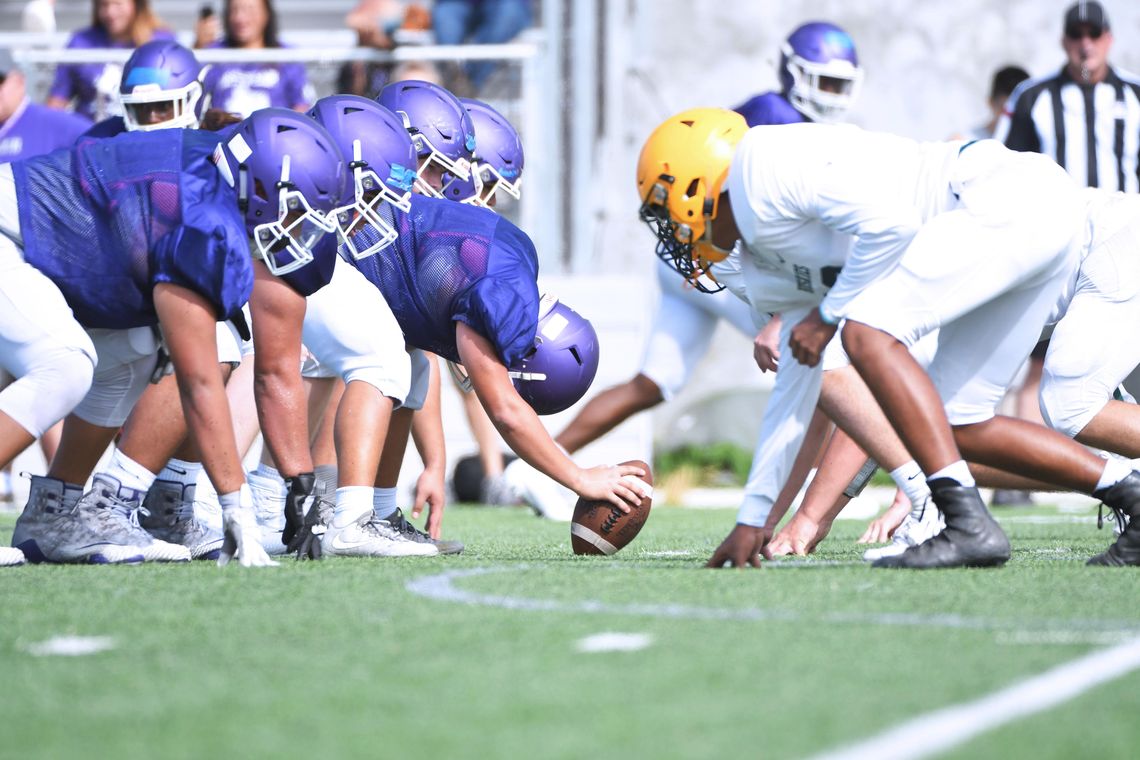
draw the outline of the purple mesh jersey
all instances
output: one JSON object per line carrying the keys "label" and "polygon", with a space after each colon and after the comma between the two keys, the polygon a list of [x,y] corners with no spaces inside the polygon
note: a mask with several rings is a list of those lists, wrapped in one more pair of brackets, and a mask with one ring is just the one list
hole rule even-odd
{"label": "purple mesh jersey", "polygon": [[252,292],[253,272],[244,220],[238,207],[236,191],[228,185],[210,158],[219,140],[215,133],[170,129],[144,133],[130,133],[107,139],[81,138],[74,147],[13,164],[25,260],[57,284],[80,324],[86,327],[121,329],[158,323],[151,292],[157,283],[166,282],[194,290],[214,305],[218,319],[235,317]]}
{"label": "purple mesh jersey", "polygon": [[808,121],[806,117],[793,107],[786,97],[776,92],[767,92],[754,97],[733,109],[744,117],[749,127],[764,125],[773,125],[797,123]]}
{"label": "purple mesh jersey", "polygon": [[408,344],[458,362],[454,322],[464,322],[492,343],[500,359],[509,367],[519,363],[534,344],[538,318],[537,258],[532,242],[520,229],[490,210],[412,194],[410,212],[405,214],[384,203],[380,212],[389,215],[400,237],[380,254],[350,261],[381,291],[401,327]]}
{"label": "purple mesh jersey", "polygon": [[26,100],[0,128],[0,163],[8,163],[43,154],[69,146],[91,126],[91,122],[84,117],[50,108]]}
{"label": "purple mesh jersey", "polygon": [[[122,113],[119,97],[122,68],[120,64],[67,64],[58,66],[49,95],[75,101],[75,112],[96,121]],[[67,47],[77,49],[120,48],[133,48],[132,42],[119,43],[112,41],[100,27],[87,27],[74,33],[68,42]],[[175,40],[174,34],[168,30],[155,30],[152,40]]]}
{"label": "purple mesh jersey", "polygon": [[313,100],[312,92],[308,86],[305,68],[303,64],[284,64],[245,63],[241,64],[214,64],[207,70],[203,86],[205,94],[210,96],[210,106],[247,117],[254,111],[269,107],[280,107],[294,109],[301,107],[307,108]]}

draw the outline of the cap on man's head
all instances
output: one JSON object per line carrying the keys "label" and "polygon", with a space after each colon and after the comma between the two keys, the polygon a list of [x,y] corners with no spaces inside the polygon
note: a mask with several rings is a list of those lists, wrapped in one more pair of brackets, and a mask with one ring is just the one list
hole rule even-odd
{"label": "cap on man's head", "polygon": [[1101,32],[1110,28],[1109,20],[1102,5],[1094,0],[1076,2],[1066,12],[1064,18],[1064,30],[1066,35],[1076,37],[1082,26],[1087,26],[1094,31]]}

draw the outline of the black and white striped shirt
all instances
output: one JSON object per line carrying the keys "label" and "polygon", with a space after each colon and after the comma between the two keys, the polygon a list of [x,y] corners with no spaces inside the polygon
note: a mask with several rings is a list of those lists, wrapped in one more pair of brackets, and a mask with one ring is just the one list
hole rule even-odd
{"label": "black and white striped shirt", "polygon": [[1014,150],[1039,152],[1051,156],[1081,185],[1133,192],[1140,190],[1140,79],[1110,68],[1104,81],[1091,87],[1080,85],[1070,77],[1066,69],[1053,76],[1028,80],[1020,85],[1010,97],[1006,115],[999,121],[994,136]]}

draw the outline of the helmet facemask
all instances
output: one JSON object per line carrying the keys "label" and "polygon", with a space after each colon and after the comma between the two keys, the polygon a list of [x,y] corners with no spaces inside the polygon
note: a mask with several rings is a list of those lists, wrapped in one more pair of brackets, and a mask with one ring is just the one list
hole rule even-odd
{"label": "helmet facemask", "polygon": [[796,109],[814,121],[831,123],[843,121],[859,93],[863,77],[863,70],[848,60],[836,58],[826,62],[814,62],[797,55],[790,45],[785,43],[783,51],[787,61],[786,68],[792,79],[792,85],[787,94],[790,101]]}
{"label": "helmet facemask", "polygon": [[715,215],[715,201],[711,198],[705,198],[702,207],[703,222],[699,238],[694,239],[694,230],[690,225],[675,223],[668,212],[668,187],[672,186],[674,178],[667,175],[661,175],[651,189],[639,212],[639,218],[648,225],[658,242],[655,251],[659,258],[681,274],[691,286],[704,293],[715,293],[725,288],[708,271],[710,263],[722,260],[728,253],[711,243],[711,222]]}
{"label": "helmet facemask", "polygon": [[[282,159],[280,180],[275,185],[278,202],[278,215],[275,220],[256,225],[251,231],[256,257],[263,260],[272,275],[281,276],[294,271],[314,260],[313,248],[323,235],[336,231],[336,224],[331,214],[325,215],[313,209],[303,194],[290,180],[290,155],[284,155]],[[248,171],[243,163],[239,167],[238,185],[239,201],[243,209],[247,206],[250,191]],[[258,180],[252,191],[267,201],[269,196]]]}
{"label": "helmet facemask", "polygon": [[[400,113],[408,128],[420,160],[414,188],[417,193],[430,197],[443,198],[442,184],[439,190],[427,180],[424,175],[433,162],[439,166],[442,174],[446,173],[466,181],[471,178],[471,161],[462,157],[453,159],[436,149],[425,135],[411,126],[406,114]],[[474,145],[468,145],[468,151],[472,150]]]}
{"label": "helmet facemask", "polygon": [[[354,199],[352,203],[336,208],[330,216],[334,221],[342,244],[355,260],[359,260],[379,252],[393,243],[399,237],[396,230],[380,211],[383,203],[389,203],[405,213],[411,211],[409,198],[415,175],[411,171],[397,165],[392,165],[392,173],[387,182],[383,181],[369,164],[362,160],[361,140],[353,140],[353,157],[348,167],[353,173]],[[398,195],[389,184],[397,184],[404,192]],[[373,230],[372,234],[361,235],[368,226]],[[357,243],[368,242],[367,246],[361,249]]]}
{"label": "helmet facemask", "polygon": [[[195,129],[199,127],[198,103],[203,94],[201,82],[194,81],[181,88],[163,90],[159,84],[136,85],[130,93],[120,93],[120,99],[123,109],[123,118],[128,131],[150,131],[169,128],[190,128]],[[141,123],[136,116],[136,106],[170,102],[174,108],[172,117],[161,122],[152,124]]]}

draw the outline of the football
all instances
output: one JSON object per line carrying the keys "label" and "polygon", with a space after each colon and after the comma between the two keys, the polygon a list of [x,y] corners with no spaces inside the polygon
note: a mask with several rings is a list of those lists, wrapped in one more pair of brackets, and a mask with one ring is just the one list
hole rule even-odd
{"label": "football", "polygon": [[[574,553],[578,555],[612,555],[627,545],[636,537],[648,518],[652,501],[652,493],[642,497],[641,506],[632,506],[630,513],[624,513],[608,501],[579,499],[576,503],[571,524],[571,542]],[[644,482],[652,487],[653,482],[651,470],[647,464],[638,460],[621,463],[640,466],[645,472]]]}

